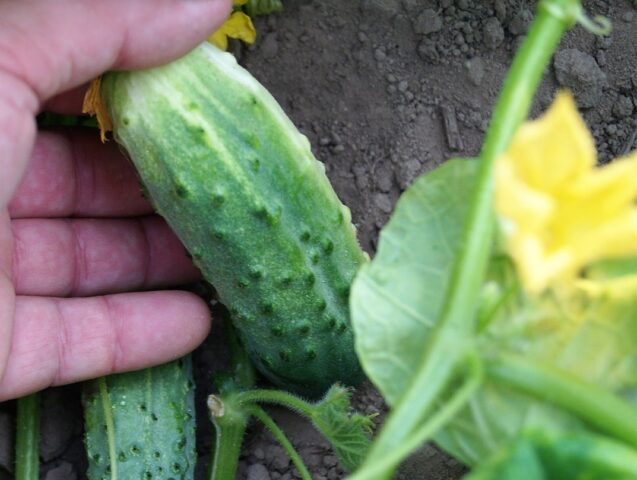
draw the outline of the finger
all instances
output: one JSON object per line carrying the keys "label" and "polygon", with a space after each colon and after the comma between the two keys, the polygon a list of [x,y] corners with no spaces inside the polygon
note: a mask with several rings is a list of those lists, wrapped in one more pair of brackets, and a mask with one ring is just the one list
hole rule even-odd
{"label": "finger", "polygon": [[9,210],[12,218],[33,218],[79,216],[100,217],[117,217],[147,214],[153,211],[151,205],[142,195],[138,178],[132,163],[122,155],[116,144],[110,143],[103,145],[95,132],[78,129],[62,129],[55,132],[41,132],[37,135],[29,166],[9,204]]}
{"label": "finger", "polygon": [[35,133],[34,116],[42,103],[54,95],[83,84],[106,70],[140,68],[166,62],[183,54],[203,40],[225,20],[231,4],[231,0],[156,0],[152,2],[121,0],[60,0],[53,2],[38,0],[25,0],[18,2],[0,1],[0,169],[3,187],[0,191],[0,208],[6,205],[13,194],[27,163]]}
{"label": "finger", "polygon": [[163,220],[155,216],[118,220],[108,219],[101,220],[83,219],[61,220],[33,219],[13,220],[12,227],[14,238],[13,261],[13,280],[17,294],[21,295],[82,296],[170,286],[191,282],[200,278],[199,272],[187,257],[185,249]]}
{"label": "finger", "polygon": [[0,383],[0,401],[20,396],[54,385],[61,385],[117,372],[135,370],[177,358],[195,348],[207,335],[209,328],[209,312],[207,306],[198,296],[185,292],[166,291],[158,292],[134,293],[88,298],[61,299],[42,297],[17,297],[12,345],[5,373]]}
{"label": "finger", "polygon": [[20,2],[0,2],[1,27],[0,32],[0,68],[28,85],[40,101],[84,83],[108,69],[125,69],[149,67],[177,58],[201,42],[224,21],[231,5],[230,0],[155,0],[151,2],[123,0],[60,0],[53,2],[38,0],[24,0]]}

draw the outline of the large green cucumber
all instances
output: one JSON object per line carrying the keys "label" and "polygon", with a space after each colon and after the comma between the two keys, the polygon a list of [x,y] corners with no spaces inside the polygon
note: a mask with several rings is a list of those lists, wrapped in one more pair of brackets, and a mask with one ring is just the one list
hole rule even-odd
{"label": "large green cucumber", "polygon": [[88,477],[92,480],[120,480],[136,479],[140,480],[175,479],[189,480],[193,478],[196,458],[194,426],[194,384],[192,378],[191,360],[189,356],[167,364],[139,371],[113,375],[90,382],[85,388],[83,401],[84,405],[86,448],[89,462]]}
{"label": "large green cucumber", "polygon": [[175,63],[144,71],[111,73],[102,78],[102,94],[113,122],[115,139],[127,149],[158,212],[168,221],[229,310],[241,339],[258,369],[279,386],[310,396],[321,395],[336,381],[352,384],[362,376],[353,345],[353,333],[349,323],[348,298],[350,285],[357,270],[367,257],[358,244],[349,211],[338,199],[325,174],[323,165],[313,157],[307,138],[300,134],[267,90],[236,62],[233,56],[205,43]]}

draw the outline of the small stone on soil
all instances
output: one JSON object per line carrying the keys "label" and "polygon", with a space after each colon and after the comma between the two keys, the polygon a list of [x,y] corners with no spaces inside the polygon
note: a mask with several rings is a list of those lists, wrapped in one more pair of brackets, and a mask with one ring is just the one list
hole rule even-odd
{"label": "small stone on soil", "polygon": [[250,465],[247,470],[247,480],[271,480],[271,477],[266,467],[259,463],[255,463],[257,464]]}
{"label": "small stone on soil", "polygon": [[476,86],[481,86],[482,82],[485,75],[485,62],[479,57],[474,57],[466,62],[465,66],[466,66],[468,76],[471,82]]}
{"label": "small stone on soil", "polygon": [[419,34],[426,35],[440,31],[442,29],[443,23],[442,19],[436,11],[432,9],[424,9],[419,15],[412,20],[412,24],[414,33]]}
{"label": "small stone on soil", "polygon": [[621,118],[625,118],[631,116],[634,109],[632,99],[624,95],[620,95],[617,100],[613,108],[613,114],[617,117]]}
{"label": "small stone on soil", "polygon": [[484,24],[483,30],[484,38],[484,42],[487,47],[492,50],[496,48],[503,42],[504,38],[504,30],[500,22],[497,17],[493,17],[486,20]]}
{"label": "small stone on soil", "polygon": [[273,468],[281,472],[288,468],[290,460],[285,451],[281,446],[275,445],[270,445],[266,450],[266,458],[267,460]]}
{"label": "small stone on soil", "polygon": [[564,49],[556,53],[554,63],[555,71],[557,79],[561,86],[566,87],[572,90],[578,105],[582,108],[588,108],[595,107],[599,101],[601,96],[602,90],[606,80],[606,75],[602,72],[594,58],[590,55],[577,49]]}

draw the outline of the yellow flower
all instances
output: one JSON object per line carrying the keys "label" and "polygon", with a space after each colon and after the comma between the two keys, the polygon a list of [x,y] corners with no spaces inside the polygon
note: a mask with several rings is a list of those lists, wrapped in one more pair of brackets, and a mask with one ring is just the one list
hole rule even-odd
{"label": "yellow flower", "polygon": [[518,130],[507,152],[497,160],[495,170],[495,205],[507,242],[507,247],[517,266],[522,281],[528,292],[537,293],[549,287],[568,284],[576,278],[583,268],[598,260],[625,257],[637,254],[637,151],[604,167],[597,168],[594,141],[578,113],[571,94],[564,92],[559,94],[548,112],[538,120],[526,123]]}
{"label": "yellow flower", "polygon": [[[226,50],[228,46],[228,37],[238,39],[250,44],[254,43],[256,36],[256,31],[250,17],[241,11],[235,10],[221,27],[208,38],[208,41],[212,43],[222,50]],[[234,0],[234,5],[237,6],[247,3],[247,0]]]}

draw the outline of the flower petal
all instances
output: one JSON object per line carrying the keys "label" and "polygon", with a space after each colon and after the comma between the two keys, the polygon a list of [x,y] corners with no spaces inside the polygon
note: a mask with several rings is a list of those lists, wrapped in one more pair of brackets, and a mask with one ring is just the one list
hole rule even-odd
{"label": "flower petal", "polygon": [[251,44],[256,40],[256,31],[251,19],[249,16],[242,12],[234,12],[230,17],[223,25],[220,30],[222,30],[228,37],[241,40],[246,43]]}
{"label": "flower petal", "polygon": [[596,157],[594,141],[577,111],[574,101],[569,93],[563,92],[558,94],[553,104],[544,116],[535,121],[522,125],[514,138],[508,151],[509,155],[516,158],[516,172],[531,186],[539,190],[552,191],[561,189],[565,182],[571,182],[577,179],[596,164]]}
{"label": "flower petal", "polygon": [[538,120],[523,125],[515,135],[507,152],[498,159],[495,166],[495,207],[507,241],[507,247],[527,291],[537,293],[552,287],[560,289],[573,284],[583,268],[599,260],[637,255],[637,153],[602,168],[597,168],[594,142],[577,111],[572,97],[566,93],[560,93],[546,114]]}
{"label": "flower petal", "polygon": [[222,25],[222,27],[211,35],[208,39],[208,41],[216,46],[223,51],[227,50],[228,44],[228,37],[224,30]]}

